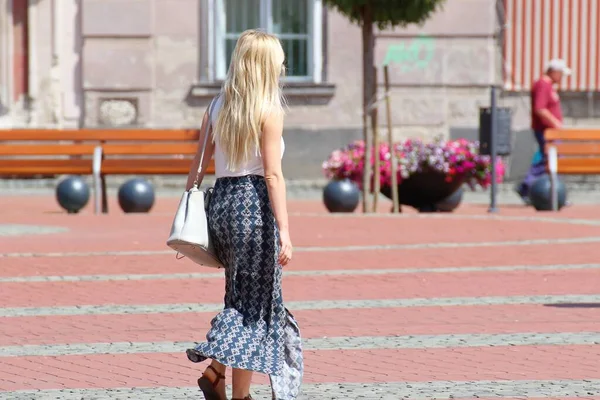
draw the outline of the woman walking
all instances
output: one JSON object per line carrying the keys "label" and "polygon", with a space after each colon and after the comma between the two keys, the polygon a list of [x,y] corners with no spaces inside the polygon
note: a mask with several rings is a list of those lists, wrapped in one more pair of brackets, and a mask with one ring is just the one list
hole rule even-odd
{"label": "woman walking", "polygon": [[[226,290],[223,310],[213,320],[205,341],[187,350],[187,356],[192,362],[212,361],[197,382],[206,400],[226,400],[225,385],[225,367],[232,367],[232,400],[251,400],[250,388],[253,372],[269,374],[272,390],[272,398],[278,400],[292,400],[297,398],[303,374],[303,361],[299,328],[293,317],[283,305],[281,285],[282,269],[293,258],[286,205],[286,190],[280,161],[284,153],[282,97],[280,79],[284,72],[284,54],[281,44],[275,36],[255,30],[247,30],[240,36],[235,47],[228,73],[220,95],[214,99],[203,121],[203,131],[212,136],[206,146],[203,166],[199,179],[203,178],[208,162],[214,154],[216,180],[208,211],[209,230],[217,255],[225,267]],[[187,185],[189,189],[193,184],[199,161],[198,154],[191,167]]]}

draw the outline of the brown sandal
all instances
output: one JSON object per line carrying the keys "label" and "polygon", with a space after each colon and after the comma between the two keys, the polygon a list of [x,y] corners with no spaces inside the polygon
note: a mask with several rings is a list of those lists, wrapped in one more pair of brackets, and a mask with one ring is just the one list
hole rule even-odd
{"label": "brown sandal", "polygon": [[220,373],[213,367],[210,364],[206,369],[211,369],[215,374],[216,378],[215,378],[214,382],[204,375],[198,379],[197,383],[199,387],[203,393],[206,400],[225,400],[220,397],[216,390],[217,386],[221,380],[225,380],[225,376]]}

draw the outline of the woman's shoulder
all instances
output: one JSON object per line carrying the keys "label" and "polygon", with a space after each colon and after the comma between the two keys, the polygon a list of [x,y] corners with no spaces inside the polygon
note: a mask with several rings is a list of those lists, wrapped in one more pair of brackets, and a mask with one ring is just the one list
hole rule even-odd
{"label": "woman's shoulder", "polygon": [[264,111],[263,120],[264,122],[268,121],[273,122],[283,122],[285,115],[285,111],[281,108],[276,107],[272,107],[272,108],[267,109]]}
{"label": "woman's shoulder", "polygon": [[267,130],[281,130],[283,127],[284,117],[283,113],[276,110],[271,110],[264,115],[262,123],[262,127],[263,133]]}
{"label": "woman's shoulder", "polygon": [[220,109],[222,108],[224,99],[222,95],[222,92],[218,94],[211,100],[209,114],[209,115],[212,121],[216,120],[216,118]]}

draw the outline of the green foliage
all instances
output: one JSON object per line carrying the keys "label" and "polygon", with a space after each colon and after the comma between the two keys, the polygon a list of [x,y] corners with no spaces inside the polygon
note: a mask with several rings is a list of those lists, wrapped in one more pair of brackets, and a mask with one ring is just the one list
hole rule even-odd
{"label": "green foliage", "polygon": [[398,26],[402,27],[413,23],[420,24],[430,17],[446,0],[324,0],[324,3],[335,8],[348,17],[351,21],[361,25],[363,18],[365,9],[369,7],[373,18],[373,22],[381,29]]}

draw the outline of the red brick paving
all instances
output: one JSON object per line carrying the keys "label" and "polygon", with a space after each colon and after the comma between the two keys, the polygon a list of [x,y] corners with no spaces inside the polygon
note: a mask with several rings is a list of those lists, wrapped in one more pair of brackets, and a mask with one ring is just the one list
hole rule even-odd
{"label": "red brick paving", "polygon": [[[489,306],[433,307],[349,309],[333,310],[291,310],[302,328],[302,336],[306,338],[345,336],[378,336],[456,334],[486,333],[587,332],[600,331],[600,321],[597,310],[590,308],[579,308],[573,309],[548,307],[541,305],[496,305]],[[0,318],[0,346],[27,344],[47,344],[169,341],[193,341],[202,339],[215,313],[178,313],[168,314],[51,316]]]}
{"label": "red brick paving", "polygon": [[[440,224],[448,226],[456,225],[459,220],[454,218],[440,219],[410,217],[404,218],[388,218],[384,216],[369,218],[330,218],[325,216],[290,216],[290,224],[293,228],[292,237],[295,246],[320,246],[382,245],[454,242],[459,243],[492,241],[517,240],[600,237],[600,226],[594,226],[528,221],[464,219],[460,221],[460,229],[439,229]],[[0,244],[0,252],[43,252],[161,250],[167,250],[165,243],[172,220],[171,215],[113,215],[109,216],[79,215],[48,215],[29,220],[25,215],[3,215],[4,222],[68,227],[72,232],[40,236],[36,241],[25,241],[17,237],[5,237]],[[385,235],[374,235],[382,229],[382,223],[385,228]]]}
{"label": "red brick paving", "polygon": [[[349,276],[338,276],[314,277],[296,276],[286,277],[283,284],[286,301],[323,300],[353,300],[409,298],[536,295],[591,294],[598,293],[598,270],[571,270],[566,271],[530,271],[526,273],[518,272],[484,272],[464,274],[450,273]],[[222,301],[224,294],[224,278],[209,279],[116,281],[0,283],[0,303],[8,307],[54,306],[69,305],[195,303],[212,303]]]}
{"label": "red brick paving", "polygon": [[[320,270],[361,269],[391,269],[414,268],[500,266],[509,264],[530,265],[599,263],[600,259],[597,254],[599,243],[586,243],[582,244],[551,244],[524,246],[505,246],[458,248],[418,249],[335,252],[295,252],[292,263],[284,268],[291,271]],[[93,256],[84,258],[78,257],[38,257],[6,258],[1,260],[0,277],[33,276],[111,274],[133,274],[190,273],[194,272],[213,273],[218,270],[200,267],[188,260],[176,260],[174,253],[165,255],[125,256]],[[511,263],[506,260],[516,260]]]}
{"label": "red brick paving", "polygon": [[[525,379],[540,380],[563,379],[567,376],[571,379],[600,379],[600,373],[596,365],[600,351],[600,346],[561,346],[561,352],[557,353],[554,346],[529,346],[521,347],[458,348],[452,349],[354,350],[332,350],[306,351],[305,383],[378,382],[452,380],[520,380]],[[183,348],[181,353],[67,356],[49,357],[21,357],[4,359],[0,368],[0,372],[14,374],[0,384],[0,389],[11,390],[38,388],[106,388],[144,386],[164,386],[169,387],[188,386],[202,369],[187,361]],[[263,375],[259,381],[266,382]]]}
{"label": "red brick paving", "polygon": [[[600,379],[597,361],[600,354],[599,346],[558,345],[435,349],[396,349],[306,352],[307,382],[373,382],[445,380]],[[499,215],[566,219],[565,223],[453,218],[462,215],[487,215],[486,207],[464,205],[450,218],[420,218],[408,209],[405,217],[329,217],[319,202],[290,202],[290,211],[316,213],[320,216],[292,215],[294,246],[330,246],[499,241],[539,239],[600,237],[600,227],[567,223],[569,218],[600,219],[600,206],[574,206],[557,213],[538,213],[522,207],[501,207]],[[540,305],[428,307],[391,309],[307,310],[294,312],[301,323],[304,337],[441,334],[448,333],[600,332],[598,308],[557,308]],[[285,277],[284,292],[286,300],[414,298],[571,294],[599,294],[598,270],[566,270],[558,271],[478,272],[360,276]],[[164,242],[178,198],[160,198],[151,215],[124,216],[113,203],[110,215],[93,216],[89,206],[82,214],[68,216],[60,211],[51,197],[0,197],[0,218],[2,222],[69,227],[69,233],[23,237],[2,237],[0,252],[68,252],[138,250],[167,250]],[[134,386],[190,386],[202,367],[188,362],[183,353],[4,358],[0,364],[0,390]],[[306,270],[597,263],[600,258],[599,243],[544,245],[340,252],[297,252],[290,270]],[[202,338],[213,313],[0,318],[0,346],[30,344],[85,343],[119,341],[188,341]],[[0,307],[100,304],[146,304],[200,302],[221,303],[223,292],[221,279],[46,283],[0,283]],[[1,258],[0,276],[213,272],[169,255],[152,256]],[[265,384],[264,376],[256,380]]]}

